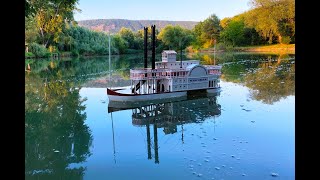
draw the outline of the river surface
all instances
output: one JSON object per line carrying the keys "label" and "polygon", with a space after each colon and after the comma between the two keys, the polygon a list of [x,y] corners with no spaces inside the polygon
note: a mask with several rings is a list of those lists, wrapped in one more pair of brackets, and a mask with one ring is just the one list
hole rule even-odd
{"label": "river surface", "polygon": [[212,54],[189,54],[183,59],[199,59],[201,64],[222,64],[221,92],[215,95],[197,94],[182,99],[161,103],[155,103],[127,109],[110,108],[105,87],[121,87],[130,85],[129,69],[143,66],[143,55],[111,56],[110,67],[108,57],[81,58],[54,60],[26,60],[25,87],[25,179],[85,179],[89,180],[110,179],[171,180],[192,179],[295,179],[295,56],[286,54],[220,53],[214,59]]}

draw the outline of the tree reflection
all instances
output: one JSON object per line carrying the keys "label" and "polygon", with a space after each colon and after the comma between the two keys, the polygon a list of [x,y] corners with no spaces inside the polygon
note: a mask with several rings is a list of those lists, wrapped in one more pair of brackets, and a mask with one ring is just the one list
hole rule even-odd
{"label": "tree reflection", "polygon": [[[92,137],[89,127],[83,123],[86,119],[86,115],[83,111],[87,108],[82,104],[85,100],[80,97],[77,83],[64,81],[49,81],[46,79],[60,79],[62,75],[61,70],[52,70],[56,67],[53,65],[49,65],[47,70],[40,71],[43,73],[30,73],[26,74],[25,81],[26,85],[25,88],[25,179],[82,179],[84,174],[85,168],[77,164],[85,161],[91,154],[89,149],[92,142]],[[46,78],[43,77],[47,74]]]}
{"label": "tree reflection", "polygon": [[[218,53],[216,57],[217,64],[222,64],[222,72],[221,79],[227,82],[232,82],[244,85],[250,88],[250,97],[255,100],[261,101],[267,104],[272,104],[278,101],[282,98],[295,94],[295,71],[294,56],[286,54],[259,54],[237,53],[224,53],[220,54]],[[198,54],[193,56],[201,59],[202,64],[212,64],[213,55],[202,54]]]}
{"label": "tree reflection", "polygon": [[248,73],[245,77],[245,85],[251,89],[250,94],[252,98],[263,102],[268,104],[272,104],[278,101],[282,98],[295,94],[295,65],[291,64],[289,60],[282,60],[279,58],[277,62],[267,62],[259,64],[258,69],[253,73]]}

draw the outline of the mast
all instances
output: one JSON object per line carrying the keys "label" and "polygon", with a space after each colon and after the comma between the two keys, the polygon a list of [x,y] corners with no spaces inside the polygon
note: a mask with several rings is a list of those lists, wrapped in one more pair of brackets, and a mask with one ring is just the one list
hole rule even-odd
{"label": "mast", "polygon": [[181,38],[179,42],[180,48],[180,68],[182,68],[182,45]]}
{"label": "mast", "polygon": [[111,44],[110,35],[110,31],[109,33],[109,39],[108,37],[109,43],[109,83],[111,79]]}
{"label": "mast", "polygon": [[214,41],[214,66],[215,64],[215,60],[216,46],[216,38]]}
{"label": "mast", "polygon": [[113,143],[113,149],[114,161],[115,165],[116,164],[115,153],[115,146],[114,133],[114,128],[113,124],[112,111],[111,113],[112,127]]}

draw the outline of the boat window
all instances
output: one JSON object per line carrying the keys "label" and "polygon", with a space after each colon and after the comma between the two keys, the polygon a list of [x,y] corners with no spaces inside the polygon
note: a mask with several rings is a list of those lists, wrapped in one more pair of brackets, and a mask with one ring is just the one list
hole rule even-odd
{"label": "boat window", "polygon": [[179,76],[179,72],[177,72],[177,76]]}

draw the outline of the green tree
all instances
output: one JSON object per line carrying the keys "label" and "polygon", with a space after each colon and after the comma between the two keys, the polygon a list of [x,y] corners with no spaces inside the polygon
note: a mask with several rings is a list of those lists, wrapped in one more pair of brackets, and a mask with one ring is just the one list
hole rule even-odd
{"label": "green tree", "polygon": [[78,9],[75,7],[79,0],[31,0],[29,1],[25,0],[25,9],[26,17],[35,17],[36,21],[36,26],[39,31],[39,35],[42,43],[45,47],[52,43],[58,43],[60,35],[65,24],[67,22],[73,21],[73,12]]}
{"label": "green tree", "polygon": [[245,29],[244,21],[239,21],[233,20],[229,22],[227,26],[221,33],[221,39],[225,40],[223,41],[228,41],[232,42],[232,45],[235,46],[243,44],[244,40],[245,40],[244,35],[244,27]]}
{"label": "green tree", "polygon": [[131,30],[131,29],[123,27],[122,27],[119,32],[119,34],[121,37],[122,38],[128,42],[128,47],[133,49],[134,47],[134,35],[132,31]]}
{"label": "green tree", "polygon": [[194,37],[191,31],[187,29],[183,29],[182,27],[178,25],[177,26],[167,25],[159,34],[158,39],[160,40],[166,45],[176,50],[180,50],[180,55],[182,59],[182,50],[186,48],[189,44],[190,45],[194,38]]}
{"label": "green tree", "polygon": [[159,33],[158,38],[159,40],[163,41],[163,43],[167,45],[172,49],[179,50],[184,49],[190,44],[193,39],[192,31],[185,29],[178,25],[176,26],[168,25]]}
{"label": "green tree", "polygon": [[215,40],[218,40],[220,34],[221,28],[220,23],[220,19],[214,14],[212,14],[206,19],[202,22],[200,22],[194,27],[193,31],[196,37],[196,41],[192,44],[195,44],[193,45],[200,48],[202,47],[206,48],[211,47],[214,43]]}
{"label": "green tree", "polygon": [[113,40],[115,47],[117,47],[119,55],[120,54],[126,53],[124,52],[127,50],[128,46],[128,42],[123,39],[119,34],[117,34],[113,36]]}
{"label": "green tree", "polygon": [[294,38],[295,34],[295,0],[276,0],[278,1],[270,0],[251,0],[251,4],[254,9],[247,11],[245,21],[248,26],[256,29],[256,31],[260,33],[265,39],[268,39],[269,44],[273,43],[273,38],[274,36],[278,37],[278,40],[281,44],[283,36],[289,36]]}
{"label": "green tree", "polygon": [[25,17],[25,42],[27,43],[38,42],[39,35],[38,32],[37,27],[37,23],[35,18],[31,16],[27,16],[29,17]]}

